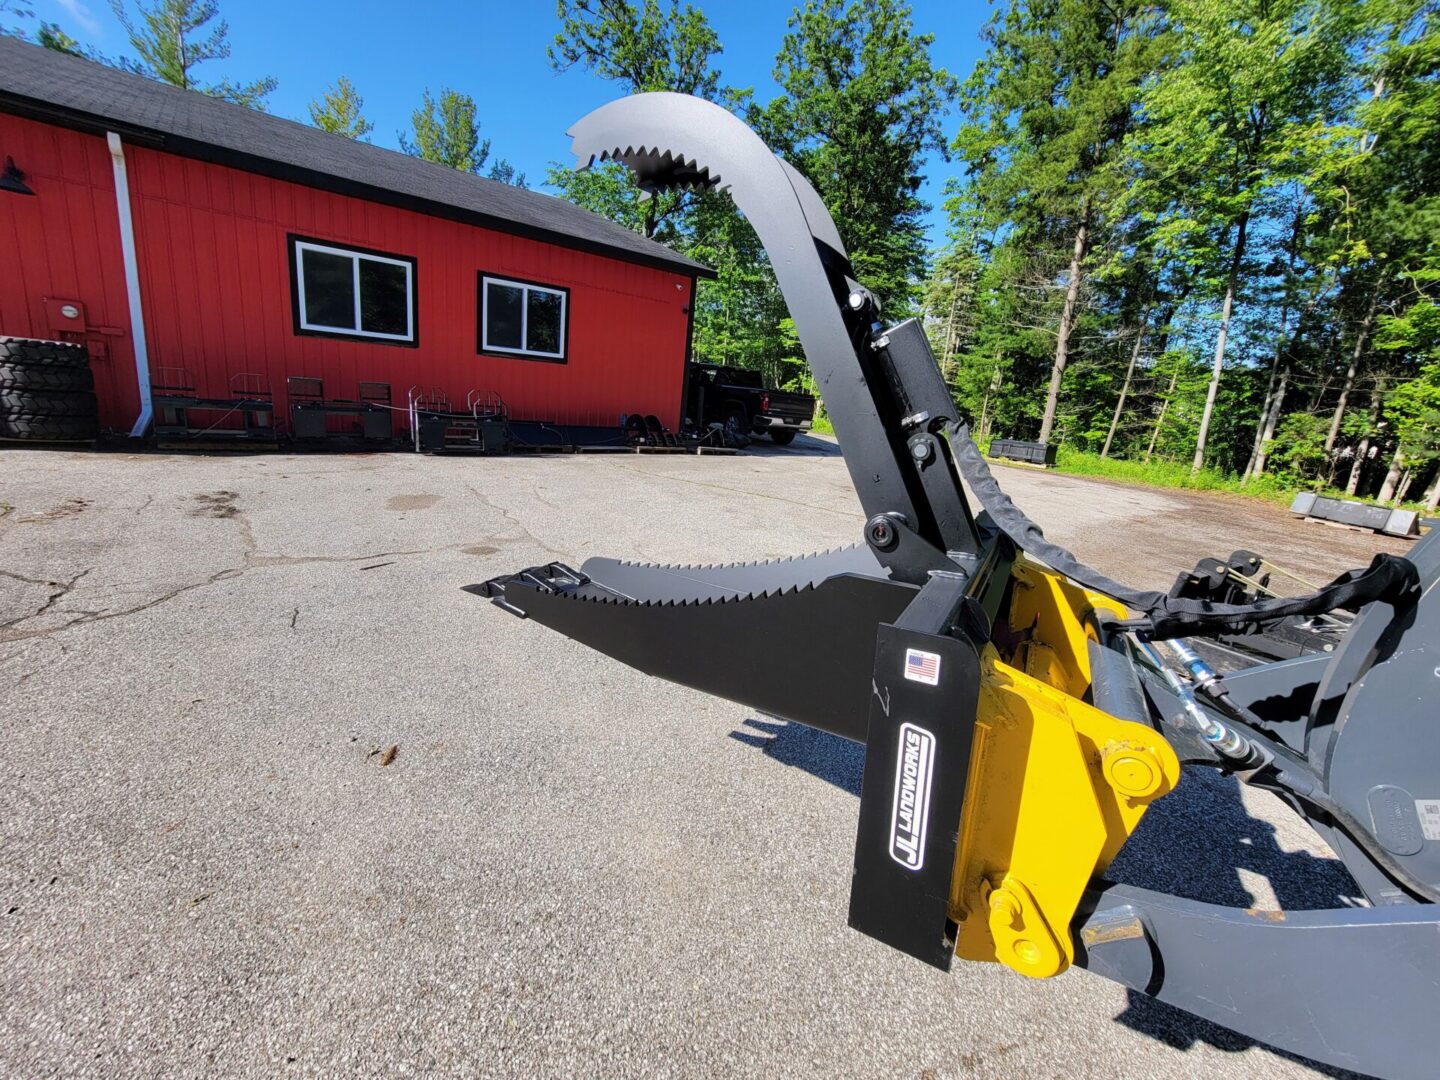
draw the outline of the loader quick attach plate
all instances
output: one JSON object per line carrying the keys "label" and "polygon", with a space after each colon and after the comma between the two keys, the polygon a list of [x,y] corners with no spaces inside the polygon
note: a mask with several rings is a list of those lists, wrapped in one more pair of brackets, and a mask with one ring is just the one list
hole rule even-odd
{"label": "loader quick attach plate", "polygon": [[869,721],[849,909],[849,926],[945,971],[950,969],[954,953],[957,927],[950,915],[950,892],[964,802],[979,684],[979,656],[973,640],[894,625],[880,625],[875,646]]}

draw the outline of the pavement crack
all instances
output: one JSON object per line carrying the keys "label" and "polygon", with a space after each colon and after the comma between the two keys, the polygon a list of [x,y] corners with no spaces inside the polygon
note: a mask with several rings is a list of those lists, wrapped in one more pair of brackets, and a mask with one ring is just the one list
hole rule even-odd
{"label": "pavement crack", "polygon": [[433,554],[456,545],[445,545],[437,548],[415,549],[346,555],[323,555],[305,556],[278,554],[272,555],[249,552],[244,556],[247,568],[283,565],[299,565],[313,563],[337,563],[369,561],[392,556],[398,557],[403,556]]}
{"label": "pavement crack", "polygon": [[65,582],[51,581],[26,578],[9,572],[1,571],[5,576],[32,584],[40,585],[56,589],[48,597],[42,606],[32,613],[1,622],[0,628],[15,626],[23,622],[45,615],[62,599],[68,595],[82,579],[92,572],[93,568],[87,568]]}
{"label": "pavement crack", "polygon": [[24,583],[36,585],[53,587],[61,585],[62,583],[49,579],[34,578],[4,570],[0,570],[0,577],[4,577]]}
{"label": "pavement crack", "polygon": [[121,610],[92,614],[86,614],[58,626],[39,630],[15,630],[6,628],[43,613],[49,605],[32,615],[7,623],[0,624],[0,641],[17,641],[51,636],[81,626],[136,614],[150,609],[192,590],[205,587],[220,581],[239,576],[244,573],[244,567],[223,569],[200,581],[189,583],[167,591],[142,603]]}
{"label": "pavement crack", "polygon": [[467,482],[464,486],[466,490],[488,508],[499,514],[516,529],[520,532],[521,536],[529,541],[547,553],[560,557],[565,557],[564,553],[542,541],[529,530],[511,511],[495,502],[472,485]]}

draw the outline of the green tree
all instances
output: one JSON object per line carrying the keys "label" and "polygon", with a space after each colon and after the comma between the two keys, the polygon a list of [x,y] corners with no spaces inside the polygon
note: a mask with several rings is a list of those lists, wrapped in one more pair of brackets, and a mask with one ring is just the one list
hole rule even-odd
{"label": "green tree", "polygon": [[55,51],[82,57],[87,56],[87,51],[78,40],[66,33],[58,24],[46,22],[40,24],[36,37],[36,42],[46,48]]}
{"label": "green tree", "polygon": [[427,87],[423,92],[421,106],[412,112],[413,138],[400,132],[399,141],[402,150],[408,154],[467,173],[479,174],[489,156],[491,146],[490,139],[480,140],[476,104],[471,96],[443,87],[437,100]]}
{"label": "green tree", "polygon": [[323,97],[310,101],[309,112],[312,124],[322,130],[357,140],[366,140],[374,125],[363,117],[363,99],[349,78],[342,75],[332,89],[326,91]]}
{"label": "green tree", "polygon": [[[1050,441],[1073,337],[1080,318],[1087,261],[1111,224],[1112,204],[1126,185],[1124,142],[1133,125],[1136,101],[1143,81],[1152,73],[1166,41],[1152,4],[1139,0],[1015,0],[994,15],[981,34],[988,48],[965,85],[962,96],[963,122],[953,147],[970,165],[969,184],[988,211],[991,227],[1006,227],[1010,242],[1030,253],[1043,279],[1062,284],[1047,394],[1038,439]],[[1050,290],[1037,285],[1036,295],[1048,309]],[[1131,341],[1141,341],[1142,327],[1129,330]]]}
{"label": "green tree", "polygon": [[[34,30],[33,41],[43,47],[59,52],[107,63],[111,62],[91,48],[85,46],[67,33],[56,22],[40,21]],[[32,34],[25,24],[35,21],[35,11],[26,3],[18,3],[13,0],[0,0],[0,35],[11,36],[27,41],[32,40]]]}
{"label": "green tree", "polygon": [[[718,37],[701,11],[673,0],[666,10],[658,0],[645,0],[640,6],[621,0],[556,0],[560,29],[546,52],[552,69],[561,74],[578,66],[618,85],[625,94],[670,91],[716,100],[721,96],[718,71],[712,61],[724,51]],[[610,164],[579,172],[560,165],[551,166],[546,180],[566,198],[671,246],[683,243],[698,196],[687,192],[664,193],[651,197],[640,190],[624,167]]]}
{"label": "green tree", "polygon": [[[647,198],[625,168],[608,162],[580,172],[556,164],[546,178],[565,198],[691,256],[716,270],[717,280],[701,282],[695,299],[693,349],[696,360],[760,369],[777,386],[803,379],[798,340],[783,331],[786,312],[766,256],[753,231],[726,195],[702,192],[666,192]],[[561,27],[549,51],[550,64],[559,73],[578,66],[614,83],[626,94],[666,91],[690,94],[738,108],[747,95],[724,88],[715,61],[723,52],[720,40],[700,10],[673,0],[666,7],[658,0],[629,3],[619,0],[559,0],[557,7]]]}
{"label": "green tree", "polygon": [[[449,88],[443,88],[437,100],[427,88],[423,93],[421,106],[412,113],[413,138],[401,133],[399,139],[402,150],[411,155],[467,173],[481,175],[490,156],[491,140],[480,138],[476,103],[472,97]],[[524,174],[518,174],[506,159],[497,159],[487,173],[490,178],[522,187],[526,186]]]}
{"label": "green tree", "polygon": [[958,89],[954,79],[930,60],[933,35],[915,32],[909,6],[898,0],[810,0],[791,15],[773,73],[783,93],[767,105],[750,109],[751,122],[813,185],[834,218],[859,277],[894,315],[908,311],[920,292],[928,261],[922,215],[930,209],[919,197],[922,157],[930,151],[949,156],[940,122]]}
{"label": "green tree", "polygon": [[181,88],[195,90],[252,108],[263,109],[265,98],[276,89],[278,82],[274,77],[266,77],[247,83],[236,83],[226,79],[216,83],[204,83],[198,80],[195,69],[205,62],[229,58],[231,51],[228,36],[228,24],[219,15],[218,0],[157,0],[149,6],[136,2],[137,19],[132,19],[123,0],[111,0],[113,9],[140,60],[124,65],[137,72]]}
{"label": "green tree", "polygon": [[1256,221],[1265,213],[1265,197],[1290,179],[1318,175],[1354,151],[1334,136],[1347,70],[1346,45],[1350,39],[1339,12],[1312,0],[1171,0],[1170,11],[1179,35],[1178,59],[1147,84],[1141,103],[1147,122],[1143,148],[1139,151],[1140,179],[1133,189],[1139,205],[1160,218],[1159,240],[1204,273],[1206,291],[1219,302],[1211,376],[1195,442],[1191,471],[1203,467],[1235,310],[1249,282],[1247,266]]}
{"label": "green tree", "polygon": [[724,50],[702,11],[673,0],[666,11],[657,0],[645,0],[639,8],[625,0],[557,0],[557,15],[562,25],[546,52],[552,67],[559,73],[578,66],[626,87],[629,93],[668,91],[714,100],[718,94],[719,74],[710,61]]}

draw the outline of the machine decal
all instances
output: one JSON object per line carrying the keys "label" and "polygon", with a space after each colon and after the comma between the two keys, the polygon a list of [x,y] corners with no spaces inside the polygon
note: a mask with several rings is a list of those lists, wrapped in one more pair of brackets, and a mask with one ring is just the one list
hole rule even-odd
{"label": "machine decal", "polygon": [[1415,805],[1421,824],[1423,835],[1426,840],[1440,840],[1440,799],[1415,799]]}
{"label": "machine decal", "polygon": [[[901,726],[890,839],[890,856],[907,869],[916,870],[922,869],[935,755],[935,738],[932,733],[913,724],[907,723]],[[934,654],[921,654],[932,657],[938,663]]]}
{"label": "machine decal", "polygon": [[934,686],[939,685],[939,677],[941,658],[937,653],[907,648],[904,674],[906,679]]}

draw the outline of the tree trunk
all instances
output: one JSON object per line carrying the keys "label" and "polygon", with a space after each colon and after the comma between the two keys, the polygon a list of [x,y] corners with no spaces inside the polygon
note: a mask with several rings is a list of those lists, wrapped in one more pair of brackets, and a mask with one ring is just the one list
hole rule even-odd
{"label": "tree trunk", "polygon": [[1075,319],[1081,276],[1081,266],[1088,246],[1088,205],[1083,205],[1080,224],[1076,232],[1070,265],[1066,294],[1057,340],[1056,350],[1038,442],[1047,443],[1052,433],[1064,371],[1068,358],[1068,343]]}
{"label": "tree trunk", "polygon": [[1409,488],[1413,479],[1413,470],[1407,468],[1403,474],[1395,494],[1394,501],[1396,505],[1402,504],[1408,493]]}
{"label": "tree trunk", "polygon": [[947,318],[945,337],[941,366],[942,377],[948,387],[950,384],[956,355],[958,351],[959,338],[958,325],[960,293],[958,284],[952,276],[952,298]]}
{"label": "tree trunk", "polygon": [[1365,315],[1358,329],[1355,343],[1324,445],[1326,454],[1331,453],[1338,436],[1347,406],[1349,396],[1353,389],[1372,323],[1378,306],[1379,289],[1373,295]]}
{"label": "tree trunk", "polygon": [[1241,478],[1242,485],[1246,483],[1256,474],[1257,464],[1263,469],[1263,456],[1262,451],[1276,393],[1277,380],[1288,380],[1288,368],[1281,379],[1279,371],[1281,349],[1277,348],[1277,353],[1272,364],[1263,401],[1250,456]]}
{"label": "tree trunk", "polygon": [[1152,456],[1172,397],[1178,382],[1178,375],[1179,367],[1177,366],[1172,373],[1172,378],[1154,427],[1148,447],[1143,459],[1144,463],[1148,464]]}
{"label": "tree trunk", "polygon": [[1424,504],[1427,511],[1433,514],[1440,505],[1440,471],[1437,471],[1436,477],[1425,498]]}
{"label": "tree trunk", "polygon": [[1259,432],[1259,444],[1256,450],[1248,479],[1263,474],[1268,460],[1268,447],[1274,438],[1288,388],[1288,384],[1291,374],[1291,366],[1288,360],[1280,373],[1278,384],[1269,409]]}
{"label": "tree trunk", "polygon": [[1307,312],[1301,315],[1280,370],[1277,384],[1261,426],[1257,433],[1257,443],[1252,460],[1247,471],[1247,479],[1263,474],[1268,460],[1269,444],[1273,441],[1283,409],[1294,367],[1294,357],[1297,352],[1305,330]]}
{"label": "tree trunk", "polygon": [[1358,444],[1351,466],[1345,489],[1345,494],[1350,497],[1356,496],[1367,455],[1370,451],[1368,434]]}
{"label": "tree trunk", "polygon": [[1403,454],[1401,447],[1397,445],[1384,481],[1376,501],[1386,503],[1392,501],[1402,473]]}
{"label": "tree trunk", "polygon": [[1213,368],[1199,430],[1197,436],[1195,453],[1192,463],[1192,475],[1197,473],[1203,468],[1210,425],[1214,410],[1224,363],[1226,341],[1240,269],[1245,249],[1249,212],[1245,211],[1240,216],[1221,314],[1221,320],[1217,338]]}
{"label": "tree trunk", "polygon": [[[1289,360],[1299,339],[1300,331],[1298,327],[1289,352],[1285,348],[1290,310],[1290,298],[1289,287],[1294,278],[1296,259],[1304,217],[1303,209],[1297,211],[1293,226],[1287,261],[1287,273],[1275,353],[1269,375],[1251,454],[1242,477],[1242,485],[1255,475],[1258,467],[1262,470],[1265,457],[1263,447],[1267,437],[1273,437],[1272,409],[1276,398],[1277,380],[1281,388],[1280,395],[1282,400],[1289,373]],[[1304,322],[1303,314],[1300,323]]]}
{"label": "tree trunk", "polygon": [[1367,431],[1357,446],[1345,490],[1348,497],[1356,494],[1370,448],[1371,434],[1377,430],[1383,397],[1384,376],[1377,374],[1375,387],[1372,392],[1369,406]]}
{"label": "tree trunk", "polygon": [[1148,309],[1141,317],[1137,326],[1135,340],[1120,393],[1100,456],[1103,460],[1108,456],[1130,388],[1134,372],[1144,339],[1148,315]]}

